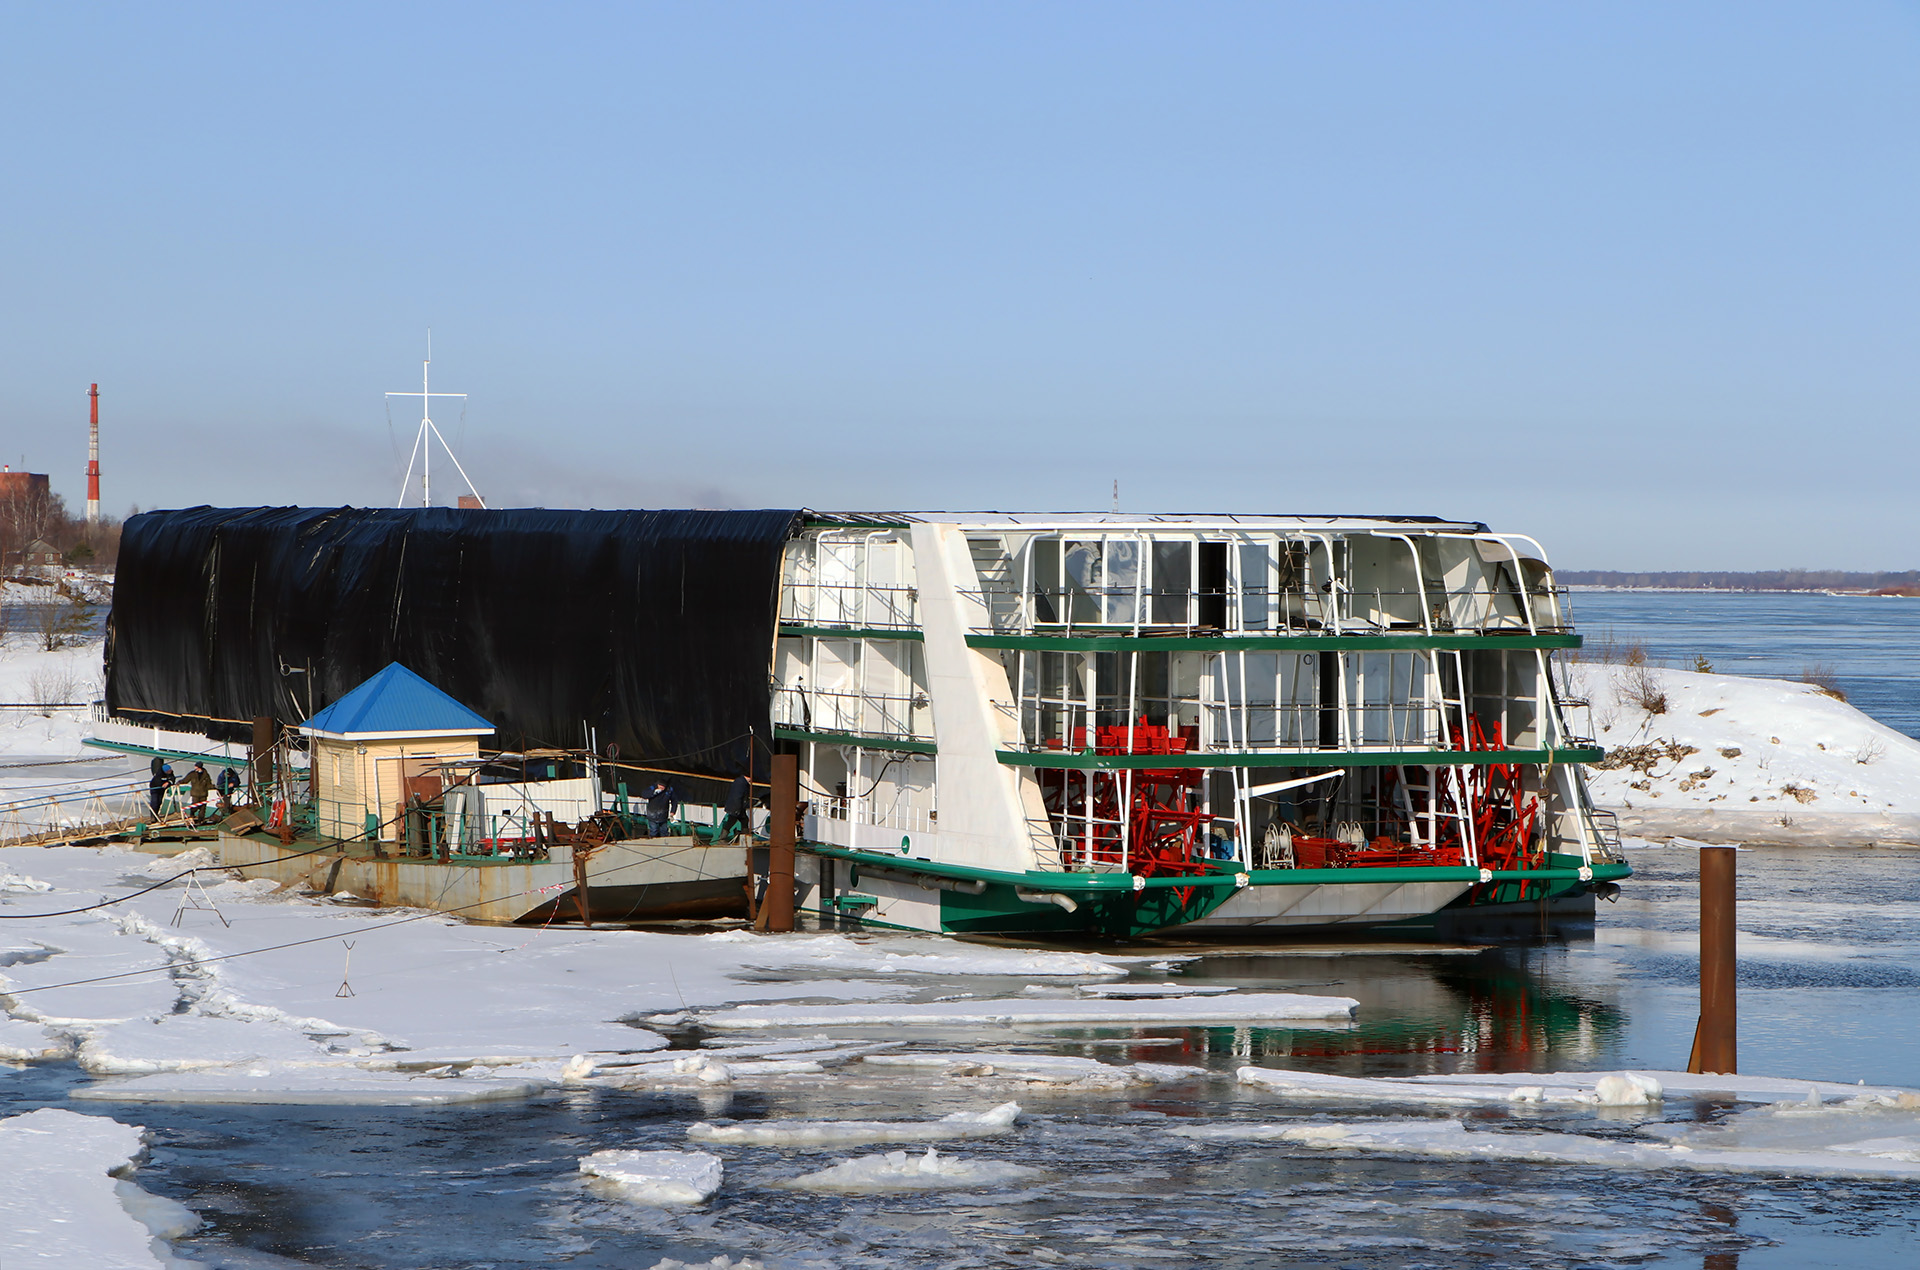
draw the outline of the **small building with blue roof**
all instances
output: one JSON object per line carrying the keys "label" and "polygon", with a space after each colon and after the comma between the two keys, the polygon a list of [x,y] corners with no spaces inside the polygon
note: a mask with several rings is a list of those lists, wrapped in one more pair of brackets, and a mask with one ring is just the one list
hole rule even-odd
{"label": "small building with blue roof", "polygon": [[441,791],[441,773],[446,762],[478,759],[480,738],[493,734],[495,725],[396,661],[301,724],[298,730],[311,740],[313,790],[320,835],[337,839],[359,838],[377,825],[377,838],[394,842],[402,836],[401,818],[410,794],[436,798]]}

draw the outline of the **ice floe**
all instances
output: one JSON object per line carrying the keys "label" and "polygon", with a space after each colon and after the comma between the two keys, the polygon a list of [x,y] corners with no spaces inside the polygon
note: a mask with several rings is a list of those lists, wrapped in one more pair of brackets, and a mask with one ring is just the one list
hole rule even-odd
{"label": "ice floe", "polygon": [[1020,1104],[1011,1101],[982,1112],[956,1112],[936,1120],[870,1121],[842,1120],[773,1120],[721,1123],[698,1122],[688,1127],[688,1138],[699,1142],[734,1145],[774,1146],[806,1149],[875,1143],[914,1143],[994,1136],[1009,1131],[1021,1113]]}
{"label": "ice floe", "polygon": [[1161,1001],[1018,999],[992,999],[908,1004],[850,1003],[824,1006],[743,1005],[702,1015],[704,1025],[720,1031],[793,1027],[922,1025],[927,1026],[962,1026],[982,1024],[1051,1024],[1224,1023],[1285,1021],[1311,1025],[1346,1024],[1359,1008],[1353,998],[1265,993],[1232,993],[1220,996],[1184,997]]}
{"label": "ice floe", "polygon": [[862,1068],[931,1071],[947,1077],[987,1078],[1089,1089],[1116,1089],[1207,1078],[1210,1074],[1203,1068],[1142,1062],[1123,1067],[1077,1056],[988,1052],[930,1053],[870,1055],[862,1060]]}
{"label": "ice floe", "polygon": [[[1112,960],[1074,953],[1035,951],[978,946],[956,952],[954,943],[937,938],[905,936],[890,940],[885,948],[833,934],[803,934],[772,942],[753,932],[729,931],[703,936],[704,943],[737,945],[749,950],[748,964],[786,971],[809,969],[950,976],[985,976],[1079,978],[1122,978],[1130,972],[1128,966]],[[932,951],[898,951],[923,947]]]}
{"label": "ice floe", "polygon": [[180,1265],[160,1240],[189,1234],[201,1223],[190,1210],[109,1174],[130,1166],[143,1151],[143,1130],[102,1117],[46,1108],[0,1121],[0,1209],[0,1266],[88,1267],[103,1270],[147,1270]]}
{"label": "ice floe", "polygon": [[700,1152],[621,1150],[601,1150],[583,1158],[578,1164],[581,1171],[612,1184],[621,1198],[631,1202],[654,1205],[698,1204],[708,1199],[722,1186],[723,1164],[719,1157]]}
{"label": "ice floe", "polygon": [[406,1106],[439,1105],[525,1098],[550,1086],[547,1080],[485,1076],[437,1075],[368,1071],[352,1067],[287,1067],[265,1064],[194,1071],[176,1071],[96,1082],[71,1091],[71,1099],[106,1102]]}
{"label": "ice floe", "polygon": [[1895,1095],[1899,1090],[1759,1076],[1707,1075],[1661,1071],[1518,1074],[1474,1073],[1366,1078],[1248,1066],[1237,1069],[1236,1078],[1243,1084],[1292,1098],[1415,1103],[1434,1105],[1543,1104],[1601,1105],[1627,1107],[1654,1105],[1666,1097],[1689,1097],[1741,1102],[1770,1102],[1811,1092],[1822,1101],[1852,1099],[1864,1094]]}
{"label": "ice floe", "polygon": [[115,1023],[85,1035],[76,1055],[82,1069],[93,1074],[136,1074],[204,1069],[265,1061],[289,1063],[320,1062],[327,1057],[327,1049],[297,1032],[240,1019],[186,1014]]}
{"label": "ice floe", "polygon": [[1043,1170],[999,1161],[972,1161],[940,1156],[931,1145],[922,1156],[903,1151],[858,1157],[787,1181],[786,1186],[799,1189],[840,1192],[876,1192],[974,1188],[1024,1182],[1043,1176]]}
{"label": "ice floe", "polygon": [[1824,1176],[1920,1178],[1920,1162],[1897,1149],[1882,1154],[1876,1147],[1880,1139],[1864,1138],[1809,1147],[1752,1148],[1694,1145],[1687,1141],[1647,1142],[1560,1132],[1471,1130],[1457,1120],[1437,1120],[1336,1122],[1184,1126],[1167,1131],[1175,1136],[1204,1141],[1235,1140],[1273,1142],[1307,1148],[1392,1153],[1459,1159],[1484,1159],[1639,1169],[1685,1169],[1694,1171]]}
{"label": "ice floe", "polygon": [[1814,1151],[1873,1157],[1894,1162],[1920,1163],[1920,1093],[1865,1093],[1838,1103],[1821,1100],[1818,1089],[1810,1089],[1807,1098],[1747,1109],[1714,1122],[1657,1123],[1641,1126],[1643,1133],[1695,1151]]}
{"label": "ice floe", "polygon": [[1119,982],[1079,985],[1080,994],[1109,999],[1144,999],[1217,995],[1235,991],[1231,987],[1215,985],[1166,983]]}

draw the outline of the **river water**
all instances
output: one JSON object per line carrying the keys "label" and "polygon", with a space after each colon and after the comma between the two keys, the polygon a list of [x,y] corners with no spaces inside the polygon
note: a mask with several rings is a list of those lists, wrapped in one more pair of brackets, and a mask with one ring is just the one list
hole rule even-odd
{"label": "river water", "polygon": [[1571,596],[1574,620],[1591,649],[1636,642],[1644,643],[1653,659],[1670,668],[1692,669],[1694,657],[1705,657],[1717,672],[1797,680],[1812,666],[1829,668],[1851,702],[1885,724],[1920,739],[1920,599],[1803,593],[1580,591]]}
{"label": "river water", "polygon": [[[872,1147],[812,1155],[771,1148],[725,1149],[728,1184],[706,1208],[686,1213],[641,1209],[592,1193],[576,1174],[577,1159],[598,1148],[685,1148],[687,1124],[703,1118],[934,1116],[998,1101],[953,1080],[869,1081],[854,1067],[813,1088],[707,1094],[589,1089],[556,1093],[522,1104],[410,1109],[141,1106],[110,1113],[154,1131],[141,1182],[198,1210],[211,1224],[177,1251],[212,1266],[422,1268],[651,1267],[664,1258],[758,1257],[777,1267],[835,1267],[1499,1266],[1908,1267],[1920,1237],[1920,1194],[1909,1184],[1350,1156],[1275,1144],[1182,1140],[1165,1127],[1194,1121],[1403,1118],[1408,1108],[1291,1104],[1233,1083],[1232,1069],[1248,1063],[1360,1075],[1684,1067],[1696,1009],[1694,855],[1655,847],[1633,852],[1637,876],[1588,937],[1536,947],[1443,949],[1366,946],[1213,950],[1173,972],[1214,984],[1351,994],[1363,1003],[1354,1029],[1145,1027],[912,1033],[909,1046],[937,1050],[996,1048],[1199,1065],[1216,1077],[1139,1094],[1020,1093],[1027,1119],[1012,1135],[952,1144],[953,1154],[1039,1166],[1048,1177],[1027,1187],[982,1193],[829,1197],[780,1189],[778,1182]],[[1853,1082],[1920,1083],[1920,857],[1883,850],[1755,850],[1741,854],[1741,1070]],[[43,1066],[0,1077],[8,1112],[59,1103],[79,1073]],[[1556,1112],[1475,1110],[1477,1129],[1554,1129]],[[923,993],[1017,993],[1019,981],[940,978]],[[1670,1097],[1659,1116],[1716,1119],[1727,1106]]]}

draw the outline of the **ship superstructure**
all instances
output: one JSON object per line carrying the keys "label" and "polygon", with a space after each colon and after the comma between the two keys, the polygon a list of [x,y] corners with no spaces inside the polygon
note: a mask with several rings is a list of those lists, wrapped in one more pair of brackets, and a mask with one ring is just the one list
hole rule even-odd
{"label": "ship superstructure", "polygon": [[1549,655],[1579,645],[1540,545],[1478,524],[1394,517],[919,514],[812,517],[785,548],[773,672],[774,736],[798,747],[815,914],[929,930],[1091,930],[1376,924],[1422,917],[1449,906],[1574,896],[1625,871],[1586,796],[1577,764],[1601,757],[1592,742],[1568,733],[1554,692]]}

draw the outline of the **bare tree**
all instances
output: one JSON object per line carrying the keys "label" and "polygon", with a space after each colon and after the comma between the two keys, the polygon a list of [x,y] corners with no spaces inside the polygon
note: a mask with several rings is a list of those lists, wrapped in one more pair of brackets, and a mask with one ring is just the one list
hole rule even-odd
{"label": "bare tree", "polygon": [[54,708],[71,704],[79,688],[79,680],[70,666],[48,665],[34,670],[29,677],[29,692],[32,703],[41,715],[51,715]]}

